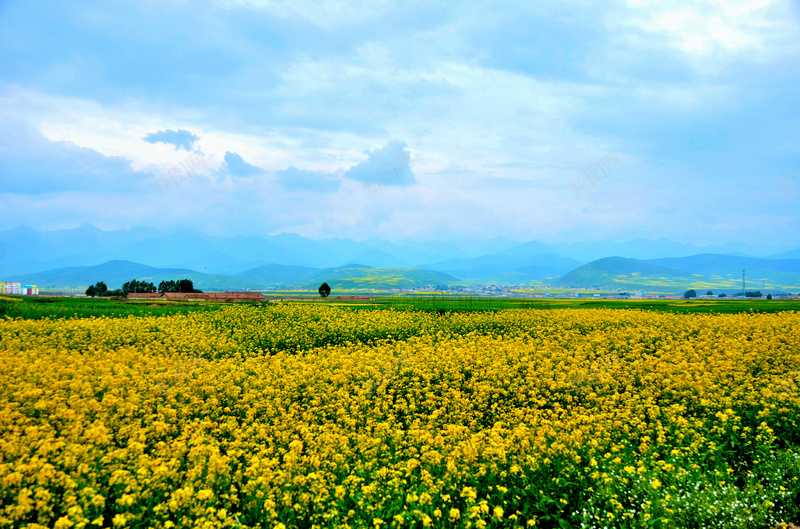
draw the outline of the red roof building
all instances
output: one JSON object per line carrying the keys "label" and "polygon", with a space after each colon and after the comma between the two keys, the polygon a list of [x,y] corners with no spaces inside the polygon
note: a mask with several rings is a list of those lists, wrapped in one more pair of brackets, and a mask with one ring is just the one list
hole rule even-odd
{"label": "red roof building", "polygon": [[127,296],[130,299],[147,299],[160,298],[162,297],[162,293],[128,293]]}
{"label": "red roof building", "polygon": [[266,300],[261,292],[250,292],[228,291],[226,292],[190,293],[178,293],[174,292],[160,293],[127,293],[127,299],[155,299],[185,301],[206,301],[229,302],[260,302]]}

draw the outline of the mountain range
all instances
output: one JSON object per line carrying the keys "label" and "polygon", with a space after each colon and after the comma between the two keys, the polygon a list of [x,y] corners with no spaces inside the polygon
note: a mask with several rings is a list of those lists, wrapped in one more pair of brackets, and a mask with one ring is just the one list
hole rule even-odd
{"label": "mountain range", "polygon": [[103,279],[112,289],[133,278],[156,282],[166,279],[190,278],[201,289],[315,288],[325,280],[335,288],[409,288],[432,285],[465,286],[483,284],[549,285],[560,288],[641,289],[680,293],[690,286],[730,291],[740,289],[742,269],[746,269],[750,284],[776,291],[800,289],[800,250],[730,243],[724,245],[700,247],[671,241],[638,239],[626,242],[568,243],[547,244],[537,241],[521,243],[503,237],[479,242],[403,241],[332,239],[312,240],[292,233],[261,237],[211,236],[191,229],[161,230],[137,227],[125,230],[106,231],[87,224],[73,229],[42,231],[22,227],[0,232],[0,279],[60,288],[81,288]]}
{"label": "mountain range", "polygon": [[377,267],[417,267],[421,264],[456,258],[472,258],[509,248],[519,243],[510,239],[497,238],[486,241],[475,241],[458,245],[439,241],[406,241],[397,243],[376,239],[358,242],[347,239],[328,239],[314,240],[289,233],[260,237],[230,236],[226,237],[204,234],[193,229],[160,230],[140,227],[109,231],[98,229],[87,223],[76,228],[41,232],[24,226],[0,232],[0,275],[21,274],[69,266],[97,265],[112,260],[125,260],[163,268],[188,268],[203,272],[233,275],[267,264],[324,268],[356,263]]}

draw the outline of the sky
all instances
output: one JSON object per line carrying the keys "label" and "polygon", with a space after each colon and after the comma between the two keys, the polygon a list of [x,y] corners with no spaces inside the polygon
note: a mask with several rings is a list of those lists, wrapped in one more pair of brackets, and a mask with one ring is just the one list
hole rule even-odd
{"label": "sky", "polygon": [[25,225],[46,231],[90,223],[103,229],[190,227],[214,235],[264,235],[290,232],[313,238],[487,240],[495,237],[560,242],[667,238],[700,245],[737,241],[796,249],[800,240],[800,4],[788,1],[748,0],[646,2],[638,0],[532,2],[229,0],[218,2],[47,2],[0,0],[0,230]]}

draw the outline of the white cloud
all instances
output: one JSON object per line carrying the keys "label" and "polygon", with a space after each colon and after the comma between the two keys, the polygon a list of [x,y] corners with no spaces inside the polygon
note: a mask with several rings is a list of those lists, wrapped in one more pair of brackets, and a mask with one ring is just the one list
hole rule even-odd
{"label": "white cloud", "polygon": [[[80,163],[102,167],[129,167],[145,183],[123,196],[116,187],[103,187],[105,172],[97,170],[94,204],[81,209],[73,186],[59,207],[57,197],[37,195],[30,204],[50,208],[47,218],[59,218],[119,225],[171,223],[249,233],[291,231],[312,236],[383,236],[396,239],[458,232],[491,237],[500,233],[522,239],[544,234],[599,234],[628,229],[659,234],[697,229],[683,209],[674,213],[674,223],[656,208],[692,193],[725,203],[736,193],[760,188],[736,176],[729,190],[709,192],[700,183],[719,179],[744,157],[756,158],[769,140],[779,155],[756,169],[779,177],[797,165],[790,135],[796,126],[783,110],[793,102],[797,23],[788,1],[647,3],[638,0],[593,6],[579,2],[549,2],[544,5],[480,4],[401,6],[388,2],[299,1],[233,1],[207,18],[204,9],[186,10],[192,20],[181,28],[184,49],[169,61],[156,61],[164,26],[139,20],[123,42],[135,56],[145,47],[152,55],[135,72],[110,75],[122,45],[102,54],[115,29],[103,27],[101,39],[87,31],[81,50],[98,50],[96,55],[53,51],[1,78],[0,99],[0,121],[23,123],[52,142],[69,141]],[[345,177],[345,172],[395,139],[404,141],[415,167],[408,186],[384,186],[370,196],[362,183]],[[168,144],[144,142],[147,133],[184,129],[194,135],[209,169],[162,198],[150,182],[189,155]],[[581,200],[574,200],[568,182],[609,150],[638,161],[636,185],[616,177]],[[760,65],[786,69],[777,88],[751,81],[750,70]],[[224,171],[226,152],[263,171],[244,179]],[[745,100],[763,102],[764,126],[759,131],[740,103]],[[25,207],[10,209],[0,200],[5,219],[22,219]],[[139,201],[119,211],[100,207],[119,199]],[[746,137],[734,152],[731,123]],[[75,85],[88,72],[98,88]],[[15,160],[10,147],[0,140],[0,156]],[[115,10],[100,7],[101,20],[114,20]],[[266,35],[254,30],[262,22],[276,30]],[[217,57],[204,53],[218,44],[226,51]],[[164,12],[154,3],[147,14],[151,19]],[[177,64],[186,68],[164,82]],[[50,73],[38,77],[24,73],[39,69]],[[198,62],[183,63],[193,51]],[[727,211],[725,221],[742,213]],[[503,30],[517,24],[510,37]],[[720,153],[728,148],[731,163]],[[753,238],[759,225],[750,224]]]}
{"label": "white cloud", "polygon": [[[692,65],[699,70],[716,71],[720,61],[741,60],[758,63],[771,61],[783,56],[797,53],[796,41],[800,33],[800,26],[789,0],[693,0],[662,2],[652,2],[644,0],[625,0],[628,10],[609,13],[605,20],[613,30],[626,31],[637,30],[659,39],[650,45],[666,46],[681,52]],[[631,43],[645,44],[633,35],[624,34],[621,38]]]}
{"label": "white cloud", "polygon": [[[575,117],[590,110],[585,103],[586,98],[608,90],[600,86],[584,85],[569,81],[543,81],[527,75],[455,61],[405,55],[405,62],[400,61],[398,49],[406,49],[403,43],[390,49],[376,43],[361,46],[355,56],[333,57],[322,60],[306,60],[293,64],[283,75],[283,92],[300,92],[312,108],[317,100],[323,107],[329,93],[336,92],[338,100],[363,102],[364,106],[353,108],[342,106],[341,113],[380,114],[384,117],[376,121],[385,132],[384,138],[403,138],[420,164],[420,173],[442,170],[454,163],[477,169],[509,162],[563,163],[576,157],[576,146],[585,145],[585,155],[590,158],[608,150],[608,146],[581,135],[567,124]],[[407,94],[412,94],[413,104],[404,103]]]}
{"label": "white cloud", "polygon": [[[81,147],[90,148],[106,156],[122,157],[130,161],[134,170],[147,170],[156,173],[166,171],[186,157],[186,153],[176,153],[174,146],[163,143],[149,143],[143,139],[154,131],[166,129],[187,129],[199,137],[194,146],[202,152],[211,170],[219,170],[223,163],[226,151],[236,152],[259,167],[272,171],[283,169],[307,156],[311,158],[320,149],[301,146],[307,135],[320,135],[317,131],[291,127],[261,130],[258,134],[226,130],[215,124],[215,116],[188,109],[174,108],[167,111],[154,105],[130,101],[113,105],[97,103],[89,100],[59,96],[15,87],[7,87],[0,95],[0,120],[24,122],[38,130],[52,141],[67,141]],[[352,145],[349,155],[354,160],[363,146],[363,141],[354,141],[355,135],[344,134],[340,137]],[[329,150],[336,151],[338,160],[349,160],[348,153],[341,153],[341,145],[333,144]],[[334,170],[333,163],[321,168]]]}

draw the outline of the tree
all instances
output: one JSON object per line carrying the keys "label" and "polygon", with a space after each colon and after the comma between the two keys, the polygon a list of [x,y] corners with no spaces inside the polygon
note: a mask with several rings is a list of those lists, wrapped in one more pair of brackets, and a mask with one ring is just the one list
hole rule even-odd
{"label": "tree", "polygon": [[202,291],[194,288],[192,280],[188,279],[182,279],[177,281],[173,280],[161,281],[157,289],[158,292],[165,293],[163,292],[171,293],[175,292],[192,293],[201,293]]}
{"label": "tree", "polygon": [[771,293],[767,295],[767,300],[771,300],[772,299],[772,295]]}
{"label": "tree", "polygon": [[721,293],[717,296],[720,298],[728,297],[727,296],[727,294],[725,293]]}
{"label": "tree", "polygon": [[712,296],[713,294],[713,292],[709,290],[710,291],[707,291],[706,295],[708,296]]}
{"label": "tree", "polygon": [[133,293],[152,293],[156,292],[156,288],[150,281],[150,283],[143,281],[138,281],[134,279],[129,282],[124,283],[122,287],[122,291],[124,294]]}
{"label": "tree", "polygon": [[329,285],[325,282],[319,287],[318,291],[322,298],[329,296],[331,289]]}
{"label": "tree", "polygon": [[696,298],[697,296],[697,294],[695,290],[691,289],[685,292],[683,296],[685,299]]}
{"label": "tree", "polygon": [[108,296],[108,289],[105,283],[100,281],[93,285],[88,287],[85,292],[86,295],[91,297],[102,296]]}
{"label": "tree", "polygon": [[192,280],[188,279],[182,279],[177,282],[178,292],[182,292],[189,293],[196,292],[193,286]]}

